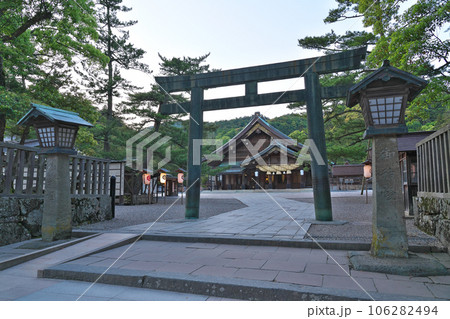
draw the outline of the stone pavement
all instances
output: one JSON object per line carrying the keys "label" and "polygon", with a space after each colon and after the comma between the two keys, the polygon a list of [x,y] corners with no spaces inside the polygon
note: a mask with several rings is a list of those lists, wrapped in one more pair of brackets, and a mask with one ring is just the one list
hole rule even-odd
{"label": "stone pavement", "polygon": [[194,220],[190,221],[182,220],[178,222],[164,222],[150,223],[126,227],[114,231],[140,234],[149,229],[145,234],[197,235],[201,234],[202,236],[252,238],[267,239],[283,239],[298,240],[303,239],[310,225],[307,221],[314,218],[314,205],[309,203],[303,203],[293,200],[287,199],[281,196],[275,197],[278,204],[265,193],[257,192],[228,193],[223,194],[203,192],[202,197],[210,197],[219,196],[224,197],[229,196],[239,200],[248,206],[244,208],[225,213],[205,219]]}
{"label": "stone pavement", "polygon": [[[109,273],[116,278],[120,277],[124,285],[144,287],[156,287],[183,292],[193,292],[221,297],[256,300],[298,300],[302,294],[310,298],[321,299],[324,294],[330,299],[397,300],[450,300],[450,276],[412,277],[350,270],[346,251],[298,248],[194,243],[146,241],[142,240],[135,244],[106,251],[50,268],[44,272],[45,277],[66,278],[91,281],[110,267]],[[437,259],[450,269],[450,256],[444,252],[431,254],[417,254],[422,257]],[[261,291],[255,292],[253,287],[257,287]],[[119,260],[116,259],[127,251]],[[217,287],[213,291],[212,284]],[[105,278],[105,282],[111,279]]]}
{"label": "stone pavement", "polygon": [[[0,300],[76,300],[91,283],[100,279],[80,300],[215,300],[225,298],[252,300],[368,300],[450,300],[450,276],[418,277],[398,276],[350,270],[346,250],[320,250],[309,240],[309,246],[281,245],[281,243],[305,243],[305,233],[314,217],[313,204],[292,200],[293,193],[278,193],[275,198],[287,212],[283,211],[267,194],[255,192],[227,192],[219,194],[203,192],[202,197],[230,197],[240,199],[247,207],[201,220],[155,223],[147,233],[155,237],[174,236],[170,241],[141,240],[133,244],[140,234],[149,228],[151,223],[118,229],[116,233],[106,233],[10,268],[0,271]],[[417,254],[423,257],[437,259],[450,270],[450,256],[446,253]],[[339,243],[340,247],[361,247],[352,243]],[[312,193],[300,192],[294,196],[308,198]],[[216,243],[198,242],[201,239],[214,239]],[[233,240],[233,245],[224,244],[223,238]],[[334,193],[334,196],[349,196],[343,193]]]}
{"label": "stone pavement", "polygon": [[25,244],[23,242],[20,242],[9,245],[0,247],[0,262],[13,258],[27,254],[31,253],[35,251],[34,249],[26,249],[20,248],[20,247]]}
{"label": "stone pavement", "polygon": [[[120,244],[136,237],[135,235],[119,234],[105,234],[32,260],[10,268],[0,271],[0,300],[30,300],[41,301],[46,300],[55,301],[64,300],[68,301],[75,300],[90,286],[90,283],[39,278],[37,276],[38,270],[56,265],[93,252],[102,250],[108,247]],[[107,285],[101,284],[97,284],[90,288],[80,300],[197,300],[221,300],[209,296],[205,296],[163,291],[145,290],[137,288]]]}

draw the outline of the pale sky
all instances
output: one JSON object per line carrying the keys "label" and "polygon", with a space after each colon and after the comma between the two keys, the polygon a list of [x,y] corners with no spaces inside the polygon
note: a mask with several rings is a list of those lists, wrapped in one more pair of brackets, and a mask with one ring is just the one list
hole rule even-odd
{"label": "pale sky", "polygon": [[[324,24],[323,19],[327,16],[329,9],[337,7],[334,0],[216,0],[124,0],[123,4],[134,9],[120,17],[125,20],[138,20],[137,24],[129,29],[132,43],[147,52],[142,62],[147,63],[153,71],[153,75],[159,75],[159,61],[158,52],[169,58],[186,56],[195,57],[211,52],[207,62],[212,68],[229,69],[301,59],[320,55],[318,51],[303,50],[297,44],[300,37],[322,35],[334,29],[338,35],[348,30],[360,30],[362,26],[360,19],[352,19],[330,25]],[[227,119],[250,115],[257,111],[270,118],[292,112],[283,105],[275,105],[219,111],[204,112],[204,121],[211,121]],[[292,79],[277,83],[268,82],[258,88],[261,93],[298,89],[303,87],[303,80]],[[135,84],[148,90],[153,80],[148,76],[136,70],[122,73]],[[243,86],[239,88],[209,90],[205,92],[205,99],[230,96],[243,95]]]}

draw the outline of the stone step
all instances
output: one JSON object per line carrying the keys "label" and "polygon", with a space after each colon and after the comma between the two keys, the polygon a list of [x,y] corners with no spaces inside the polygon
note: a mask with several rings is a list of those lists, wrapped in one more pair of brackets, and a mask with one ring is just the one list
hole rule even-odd
{"label": "stone step", "polygon": [[[154,289],[224,298],[230,298],[242,300],[261,301],[340,301],[345,300],[350,301],[363,300],[368,301],[373,300],[362,291],[317,287],[270,282],[258,280],[252,280],[206,276],[196,276],[172,273],[149,273],[144,271],[113,268],[104,273],[104,268],[100,267],[63,264],[42,270],[41,277],[46,278],[72,280],[150,289]],[[382,294],[375,292],[369,293],[375,300],[404,301],[418,300],[413,296]],[[420,298],[420,300],[435,300],[432,298]]]}

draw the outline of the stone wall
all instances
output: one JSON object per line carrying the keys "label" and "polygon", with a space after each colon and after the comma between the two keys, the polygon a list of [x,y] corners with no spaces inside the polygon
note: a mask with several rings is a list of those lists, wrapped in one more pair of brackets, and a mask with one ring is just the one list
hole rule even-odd
{"label": "stone wall", "polygon": [[[9,244],[41,236],[41,231],[43,207],[43,196],[37,197],[4,197],[0,198],[0,246]],[[112,217],[110,197],[106,195],[92,196],[88,196],[76,195],[71,198],[72,212],[72,226],[88,223],[92,223],[111,219]]]}
{"label": "stone wall", "polygon": [[413,198],[414,211],[415,225],[420,229],[427,233],[436,237],[445,245],[450,249],[450,222],[449,218],[450,214],[450,198],[442,198],[430,196],[419,196]]}

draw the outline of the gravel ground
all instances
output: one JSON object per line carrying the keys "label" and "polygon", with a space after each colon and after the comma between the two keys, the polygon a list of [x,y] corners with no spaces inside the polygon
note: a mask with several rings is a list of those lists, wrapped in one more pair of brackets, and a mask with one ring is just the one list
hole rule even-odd
{"label": "gravel ground", "polygon": [[[349,240],[356,241],[371,242],[372,236],[372,202],[370,197],[367,205],[365,202],[365,196],[354,196],[350,197],[332,197],[333,219],[347,221],[345,225],[311,225],[308,231],[314,238],[325,240]],[[407,218],[406,225],[409,243],[416,245],[433,245],[442,246],[437,239],[419,230],[414,224],[414,220]],[[290,198],[302,202],[313,203],[313,199],[308,199]]]}
{"label": "gravel ground", "polygon": [[[115,218],[112,220],[86,225],[77,226],[78,229],[95,230],[112,230],[124,227],[152,222],[158,219],[158,222],[170,222],[185,221],[185,206],[180,204],[180,200],[176,203],[162,216],[161,216],[177,198],[167,198],[166,204],[160,199],[158,203],[149,205],[120,206],[116,206]],[[201,199],[200,206],[200,219],[206,219],[213,216],[227,212],[248,207],[239,200],[238,199]]]}

